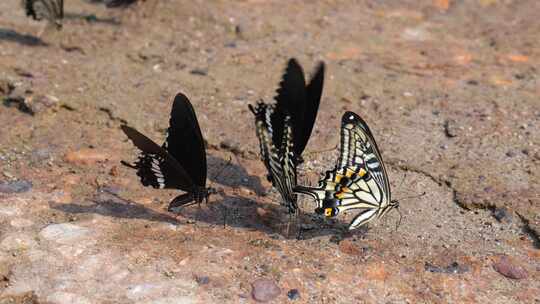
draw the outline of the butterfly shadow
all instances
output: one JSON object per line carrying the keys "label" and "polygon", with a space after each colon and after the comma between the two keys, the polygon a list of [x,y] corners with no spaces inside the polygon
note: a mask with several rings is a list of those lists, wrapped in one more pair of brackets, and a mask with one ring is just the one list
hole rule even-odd
{"label": "butterfly shadow", "polygon": [[68,13],[66,13],[64,17],[64,19],[69,20],[82,20],[87,22],[91,24],[93,23],[98,24],[103,24],[113,26],[119,26],[121,25],[121,21],[116,18],[113,17],[107,18],[100,17],[93,14]]}
{"label": "butterfly shadow", "polygon": [[98,190],[98,191],[91,199],[81,203],[59,204],[61,203],[50,202],[49,204],[51,208],[67,213],[74,214],[84,214],[93,213],[105,216],[129,219],[141,219],[158,222],[164,222],[174,224],[178,224],[178,221],[174,215],[170,215],[158,212],[146,207],[141,204],[125,199],[116,194],[111,192]]}
{"label": "butterfly shadow", "polygon": [[261,182],[261,177],[250,175],[245,168],[239,161],[239,158],[235,157],[235,162],[211,155],[207,155],[208,166],[213,169],[208,178],[211,182],[223,185],[229,187],[235,188],[241,185],[255,192],[259,196],[264,195],[266,191]]}
{"label": "butterfly shadow", "polygon": [[329,236],[333,239],[342,240],[354,234],[347,231],[347,225],[341,223],[341,225],[336,221],[329,222],[315,215],[304,213],[294,216],[289,215],[286,207],[275,204],[265,202],[261,202],[240,195],[220,193],[221,200],[210,200],[209,204],[198,207],[194,206],[185,208],[180,212],[183,217],[214,226],[230,227],[247,230],[262,232],[275,239],[287,239],[306,240],[320,237]]}
{"label": "butterfly shadow", "polygon": [[0,28],[0,41],[5,41],[14,42],[22,45],[36,47],[44,47],[49,45],[44,42],[41,38],[26,34],[22,34],[10,29]]}

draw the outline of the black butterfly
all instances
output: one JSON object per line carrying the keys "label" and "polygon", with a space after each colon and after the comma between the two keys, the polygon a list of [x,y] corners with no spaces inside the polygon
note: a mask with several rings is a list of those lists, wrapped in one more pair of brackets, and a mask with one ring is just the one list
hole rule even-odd
{"label": "black butterfly", "polygon": [[46,19],[50,24],[54,24],[58,29],[62,29],[62,20],[64,16],[64,0],[22,0],[22,4],[25,10],[27,16],[31,17],[35,20],[39,20]]}
{"label": "black butterfly", "polygon": [[276,104],[272,105],[259,102],[256,107],[248,106],[255,116],[256,130],[260,145],[261,157],[268,171],[268,178],[281,194],[283,200],[282,204],[288,207],[290,213],[296,213],[298,208],[296,195],[293,190],[297,183],[296,167],[303,161],[301,155],[306,146],[313,128],[321,98],[324,79],[324,64],[320,63],[315,74],[306,86],[303,70],[295,59],[290,59],[275,98]]}
{"label": "black butterfly", "polygon": [[122,163],[127,166],[136,169],[143,185],[157,188],[178,189],[188,192],[175,197],[169,205],[168,210],[172,211],[176,208],[192,203],[200,203],[204,200],[208,200],[209,195],[217,193],[215,189],[206,187],[207,167],[204,142],[194,110],[188,98],[180,92],[175,97],[171,112],[170,123],[166,140],[161,147],[147,137],[136,130],[125,125],[121,126],[122,130],[141,152],[135,164]]}

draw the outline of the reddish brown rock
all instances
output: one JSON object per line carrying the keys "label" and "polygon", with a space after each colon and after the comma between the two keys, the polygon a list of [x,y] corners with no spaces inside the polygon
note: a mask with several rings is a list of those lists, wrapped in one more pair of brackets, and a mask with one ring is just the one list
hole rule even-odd
{"label": "reddish brown rock", "polygon": [[98,162],[103,162],[107,160],[108,156],[101,152],[94,149],[82,149],[80,150],[67,152],[65,155],[65,160],[70,163],[80,165],[92,165]]}
{"label": "reddish brown rock", "polygon": [[510,258],[510,257],[504,255],[495,259],[493,264],[493,268],[499,273],[508,278],[518,280],[524,279],[528,277],[528,273],[525,269]]}
{"label": "reddish brown rock", "polygon": [[279,295],[281,291],[274,281],[269,279],[259,279],[252,283],[252,296],[256,301],[261,302],[266,302],[270,301],[274,299]]}

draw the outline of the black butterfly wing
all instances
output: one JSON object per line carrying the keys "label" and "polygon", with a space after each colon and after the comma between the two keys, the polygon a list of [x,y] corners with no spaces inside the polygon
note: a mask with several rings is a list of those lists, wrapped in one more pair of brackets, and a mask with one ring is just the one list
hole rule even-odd
{"label": "black butterfly wing", "polygon": [[196,185],[200,187],[205,187],[206,183],[207,171],[206,152],[202,135],[194,109],[187,97],[179,92],[174,99],[173,106],[171,111],[170,124],[167,137],[163,147],[168,153],[174,157],[191,178]]}
{"label": "black butterfly wing", "polygon": [[279,147],[283,136],[285,116],[289,115],[291,116],[293,131],[293,138],[295,142],[295,148],[297,139],[303,138],[303,134],[304,118],[306,106],[306,85],[303,70],[297,61],[293,58],[288,61],[287,67],[281,81],[275,98],[276,102],[276,106],[271,118],[272,134],[272,140],[276,147]]}
{"label": "black butterfly wing", "polygon": [[137,169],[137,174],[140,178],[143,185],[158,188],[180,189],[186,191],[192,191],[194,184],[191,178],[178,161],[165,150],[143,134],[128,126],[122,124],[121,129],[138,149],[142,151],[137,161],[134,165],[125,164],[128,166]]}
{"label": "black butterfly wing", "polygon": [[295,139],[295,146],[294,148],[296,155],[300,156],[304,150],[308,142],[315,123],[322,94],[324,80],[325,66],[322,61],[317,67],[316,71],[306,88],[307,97],[305,107],[305,114],[303,120],[303,125],[298,126],[302,132]]}

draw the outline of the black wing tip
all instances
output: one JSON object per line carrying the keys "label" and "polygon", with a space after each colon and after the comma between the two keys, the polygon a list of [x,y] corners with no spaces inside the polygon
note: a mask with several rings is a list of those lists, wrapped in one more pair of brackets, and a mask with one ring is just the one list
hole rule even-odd
{"label": "black wing tip", "polygon": [[301,69],[301,66],[299,62],[296,58],[292,57],[287,61],[287,67],[297,67]]}
{"label": "black wing tip", "polygon": [[326,65],[324,61],[319,61],[316,67],[315,71],[316,71],[314,75],[317,75],[312,78],[314,78],[319,75],[321,75],[323,78],[326,69]]}
{"label": "black wing tip", "polygon": [[282,78],[285,78],[287,74],[288,75],[297,75],[298,77],[302,77],[303,80],[304,76],[304,72],[302,67],[299,62],[296,58],[290,58],[287,63],[287,66],[283,74]]}
{"label": "black wing tip", "polygon": [[191,103],[189,99],[184,93],[180,92],[178,92],[175,96],[175,97],[173,101],[173,107],[183,105],[181,106],[188,105],[192,107]]}
{"label": "black wing tip", "polygon": [[189,101],[188,97],[182,92],[178,92],[175,96],[175,99],[184,99]]}
{"label": "black wing tip", "polygon": [[359,122],[365,125],[366,125],[365,121],[357,114],[351,111],[347,111],[343,114],[342,118],[342,122],[343,124],[350,123],[357,123]]}

